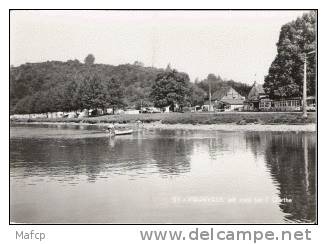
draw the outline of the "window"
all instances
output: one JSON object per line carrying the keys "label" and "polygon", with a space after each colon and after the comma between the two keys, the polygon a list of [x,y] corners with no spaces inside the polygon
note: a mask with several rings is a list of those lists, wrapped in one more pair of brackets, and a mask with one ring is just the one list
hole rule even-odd
{"label": "window", "polygon": [[301,106],[299,104],[299,100],[296,100],[295,102],[295,106],[298,106],[296,107]]}
{"label": "window", "polygon": [[293,99],[291,102],[291,106],[294,107],[295,107],[295,101]]}

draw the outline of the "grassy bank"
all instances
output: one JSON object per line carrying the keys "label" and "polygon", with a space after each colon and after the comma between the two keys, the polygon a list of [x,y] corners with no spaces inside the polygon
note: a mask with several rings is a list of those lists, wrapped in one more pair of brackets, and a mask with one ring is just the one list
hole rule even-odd
{"label": "grassy bank", "polygon": [[122,124],[129,123],[133,123],[139,120],[145,123],[160,122],[163,124],[194,124],[192,125],[201,124],[205,125],[220,124],[229,124],[233,123],[238,125],[255,124],[271,125],[272,124],[285,124],[289,125],[296,124],[311,124],[316,122],[316,113],[309,113],[307,118],[302,118],[302,113],[291,113],[285,112],[275,113],[253,112],[228,113],[167,113],[147,114],[125,115],[109,115],[96,117],[82,118],[59,118],[55,119],[45,118],[23,119],[11,119],[11,122],[59,122],[82,123],[94,124],[101,123],[117,123]]}

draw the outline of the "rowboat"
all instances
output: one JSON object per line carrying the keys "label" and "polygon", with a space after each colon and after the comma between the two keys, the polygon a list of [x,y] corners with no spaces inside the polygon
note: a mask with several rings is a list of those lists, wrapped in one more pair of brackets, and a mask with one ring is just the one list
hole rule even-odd
{"label": "rowboat", "polygon": [[109,131],[109,135],[113,136],[122,135],[128,135],[133,133],[133,130],[116,130],[112,131]]}
{"label": "rowboat", "polygon": [[126,135],[134,133],[133,132],[133,130],[115,130],[114,134],[115,132],[115,135]]}

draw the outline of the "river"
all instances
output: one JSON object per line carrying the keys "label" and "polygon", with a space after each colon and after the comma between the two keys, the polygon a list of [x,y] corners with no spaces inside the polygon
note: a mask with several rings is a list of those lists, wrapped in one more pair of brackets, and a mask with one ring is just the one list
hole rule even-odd
{"label": "river", "polygon": [[237,132],[149,129],[136,132],[131,135],[119,136],[110,139],[98,126],[72,125],[12,125],[10,129],[10,219],[12,223],[312,223],[316,221],[316,133],[304,132]]}

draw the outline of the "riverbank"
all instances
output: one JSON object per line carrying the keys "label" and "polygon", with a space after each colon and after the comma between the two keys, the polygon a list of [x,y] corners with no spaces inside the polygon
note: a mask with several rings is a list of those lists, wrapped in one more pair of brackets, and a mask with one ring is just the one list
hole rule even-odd
{"label": "riverbank", "polygon": [[220,113],[164,113],[142,114],[133,114],[107,115],[94,117],[74,118],[32,118],[34,117],[26,118],[12,118],[10,122],[61,122],[84,123],[92,124],[103,123],[116,123],[120,124],[133,123],[140,121],[144,123],[159,122],[159,121],[163,124],[194,124],[192,125],[201,124],[225,124],[234,123],[242,125],[249,124],[288,124],[292,125],[297,124],[307,124],[316,123],[316,113],[308,113],[308,118],[303,118],[301,112],[222,112]]}
{"label": "riverbank", "polygon": [[315,113],[309,113],[308,118],[304,119],[301,113],[221,113],[217,114],[203,113],[185,113],[181,114],[177,113],[172,113],[170,114],[150,114],[128,115],[111,115],[87,118],[79,118],[71,119],[67,118],[53,119],[15,119],[11,120],[11,123],[16,124],[56,124],[89,125],[93,125],[101,128],[105,128],[113,124],[117,127],[137,128],[136,121],[141,121],[143,129],[173,129],[196,130],[209,130],[232,131],[307,131],[312,132],[316,131],[315,117]]}
{"label": "riverbank", "polygon": [[294,125],[277,124],[273,125],[251,124],[242,125],[234,124],[212,124],[208,125],[200,124],[195,125],[191,124],[163,124],[159,122],[154,122],[156,123],[146,124],[143,128],[150,129],[170,129],[193,130],[199,130],[222,131],[296,131],[301,132],[299,131],[316,132],[316,124]]}

